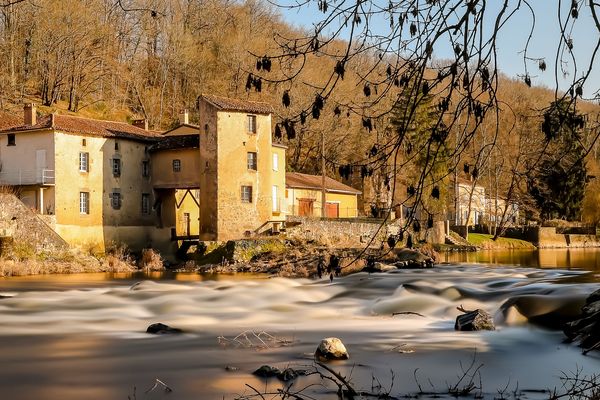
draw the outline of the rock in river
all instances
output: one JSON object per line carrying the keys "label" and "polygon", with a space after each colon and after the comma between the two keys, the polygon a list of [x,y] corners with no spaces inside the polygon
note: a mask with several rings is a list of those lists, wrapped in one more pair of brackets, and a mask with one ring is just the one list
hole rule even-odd
{"label": "rock in river", "polygon": [[173,328],[167,325],[160,323],[155,323],[148,326],[148,327],[146,331],[147,333],[154,334],[176,334],[184,332],[182,330],[177,328]]}
{"label": "rock in river", "polygon": [[320,361],[339,360],[345,360],[349,358],[348,353],[344,345],[340,339],[333,337],[329,337],[331,338],[326,338],[321,341],[315,353],[315,358]]}
{"label": "rock in river", "polygon": [[278,368],[269,366],[270,365],[264,365],[259,368],[253,372],[254,375],[267,378],[278,376],[281,372]]}
{"label": "rock in river", "polygon": [[434,261],[431,257],[427,256],[416,250],[404,248],[400,249],[394,249],[394,253],[398,261],[395,265],[399,268],[428,268],[433,267]]}
{"label": "rock in river", "polygon": [[495,327],[492,318],[490,314],[484,310],[480,309],[477,309],[473,311],[467,311],[465,314],[457,316],[455,324],[455,330],[462,331],[470,331],[491,330],[495,330]]}
{"label": "rock in river", "polygon": [[568,323],[565,325],[564,332],[569,340],[578,342],[580,347],[584,349],[583,353],[585,354],[590,351],[600,349],[600,289],[592,293],[586,300],[586,304],[583,306],[580,318]]}

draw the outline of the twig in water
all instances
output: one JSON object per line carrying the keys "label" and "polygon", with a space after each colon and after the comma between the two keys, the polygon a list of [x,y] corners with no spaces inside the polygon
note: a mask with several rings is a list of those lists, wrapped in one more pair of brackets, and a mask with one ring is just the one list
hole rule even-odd
{"label": "twig in water", "polygon": [[406,312],[396,312],[392,313],[392,316],[401,315],[414,315],[422,317],[426,317],[422,314],[417,312],[408,311],[404,311]]}
{"label": "twig in water", "polygon": [[145,392],[145,394],[149,393],[153,391],[160,385],[163,387],[165,392],[169,392],[168,393],[173,391],[170,387],[160,380],[161,379],[156,378],[153,386]]}
{"label": "twig in water", "polygon": [[345,377],[342,376],[338,373],[334,371],[330,368],[324,364],[320,362],[316,362],[317,366],[318,365],[332,374],[336,378],[345,386],[346,386],[348,393],[351,398],[357,395],[357,393],[354,389],[348,382]]}

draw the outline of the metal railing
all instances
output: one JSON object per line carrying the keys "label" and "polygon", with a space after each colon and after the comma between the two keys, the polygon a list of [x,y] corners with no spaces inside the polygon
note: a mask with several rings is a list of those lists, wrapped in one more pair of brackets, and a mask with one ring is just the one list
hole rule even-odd
{"label": "metal railing", "polygon": [[21,169],[16,170],[0,171],[0,185],[9,185],[13,186],[18,185],[53,185],[55,182],[55,177],[54,170],[46,169],[29,170]]}

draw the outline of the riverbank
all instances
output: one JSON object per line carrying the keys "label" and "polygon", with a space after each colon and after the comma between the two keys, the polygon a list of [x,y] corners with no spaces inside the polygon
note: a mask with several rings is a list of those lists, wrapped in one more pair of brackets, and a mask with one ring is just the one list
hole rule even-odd
{"label": "riverbank", "polygon": [[524,249],[534,250],[536,247],[533,243],[523,240],[503,237],[499,237],[495,240],[493,240],[493,235],[476,233],[469,233],[468,238],[468,242],[479,249],[488,250]]}
{"label": "riverbank", "polygon": [[159,253],[151,249],[146,249],[137,257],[132,256],[125,247],[121,246],[112,247],[106,254],[87,254],[79,250],[67,249],[36,253],[23,250],[26,246],[21,246],[24,248],[14,247],[9,254],[0,258],[0,277],[55,274],[102,273],[129,273],[141,270],[152,271],[161,271],[165,268]]}

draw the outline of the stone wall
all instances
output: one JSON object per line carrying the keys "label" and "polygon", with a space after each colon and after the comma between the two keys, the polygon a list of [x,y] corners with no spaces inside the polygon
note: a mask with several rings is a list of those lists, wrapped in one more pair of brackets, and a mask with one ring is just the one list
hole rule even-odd
{"label": "stone wall", "polygon": [[392,225],[383,225],[381,220],[374,220],[370,221],[366,219],[353,220],[355,219],[344,220],[311,218],[294,216],[288,216],[286,224],[287,236],[292,239],[306,240],[310,241],[313,240],[334,247],[363,247],[375,237],[371,245],[379,247],[383,241],[385,241],[390,234],[396,234],[399,228]]}
{"label": "stone wall", "polygon": [[[511,228],[507,229],[504,236],[514,238],[530,241],[540,248],[569,248],[592,247],[600,247],[600,240],[595,234],[565,233],[558,233],[556,227],[524,227],[522,228]],[[582,230],[581,232],[586,232]]]}
{"label": "stone wall", "polygon": [[[32,246],[36,252],[59,250],[68,248],[67,243],[35,212],[29,208],[13,195],[7,194],[0,194],[0,237],[3,237],[5,242],[11,242],[17,244],[22,243],[26,243]],[[48,215],[44,218],[51,218]]]}

